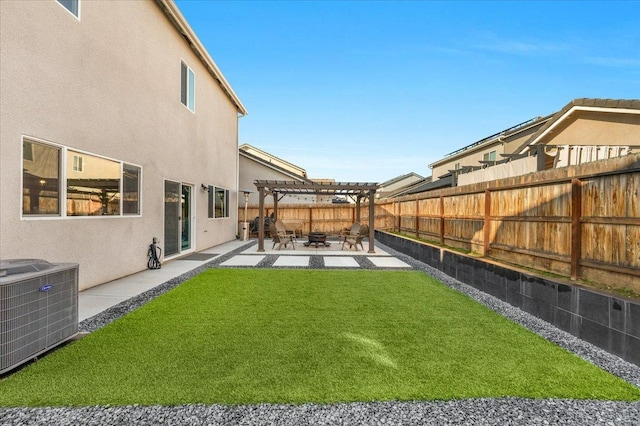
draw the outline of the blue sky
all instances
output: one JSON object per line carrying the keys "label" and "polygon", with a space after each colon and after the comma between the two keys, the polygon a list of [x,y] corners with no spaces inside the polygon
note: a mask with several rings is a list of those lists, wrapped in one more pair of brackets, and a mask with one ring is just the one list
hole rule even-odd
{"label": "blue sky", "polygon": [[430,163],[459,148],[524,121],[555,112],[575,98],[640,99],[640,2],[622,1],[437,2],[333,1],[217,1],[175,0],[179,8],[250,113],[240,120],[240,143],[249,143],[306,169],[310,178],[333,178],[339,181],[381,182],[409,172],[431,176]]}

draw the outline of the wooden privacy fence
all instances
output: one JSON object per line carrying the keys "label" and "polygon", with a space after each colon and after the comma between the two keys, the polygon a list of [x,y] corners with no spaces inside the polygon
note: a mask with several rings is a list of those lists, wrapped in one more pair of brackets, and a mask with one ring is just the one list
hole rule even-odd
{"label": "wooden privacy fence", "polygon": [[[291,227],[299,229],[304,234],[314,231],[324,232],[333,235],[339,234],[341,230],[350,228],[357,218],[355,205],[351,204],[278,204],[278,219],[281,219]],[[376,229],[392,230],[394,222],[393,213],[393,202],[380,202],[375,205],[374,217]],[[259,214],[258,206],[250,205],[247,209],[247,220],[251,221],[257,218]],[[363,205],[360,210],[360,222],[368,224],[369,208]],[[244,206],[238,208],[238,217],[240,222],[244,221]],[[265,206],[265,218],[273,212],[273,206]]]}
{"label": "wooden privacy fence", "polygon": [[554,170],[532,175],[420,194],[396,202],[394,208],[394,230],[443,245],[471,251],[483,256],[518,265],[568,276],[572,279],[583,279],[640,292],[640,202],[638,198],[640,190],[640,154],[619,159]]}
{"label": "wooden privacy fence", "polygon": [[[375,203],[375,229],[395,231],[440,245],[467,250],[478,255],[505,262],[578,279],[588,280],[620,288],[629,288],[640,294],[640,153],[621,158],[552,170],[496,181],[439,190]],[[279,218],[298,225],[304,233],[319,231],[335,234],[351,225],[356,219],[355,206],[343,204],[325,204],[283,205],[278,206]],[[250,206],[246,212],[249,221],[258,216],[258,206]],[[363,206],[359,214],[365,224],[368,217],[368,206]],[[239,222],[244,220],[244,205],[238,209]],[[274,209],[268,206],[264,215],[269,215]]]}

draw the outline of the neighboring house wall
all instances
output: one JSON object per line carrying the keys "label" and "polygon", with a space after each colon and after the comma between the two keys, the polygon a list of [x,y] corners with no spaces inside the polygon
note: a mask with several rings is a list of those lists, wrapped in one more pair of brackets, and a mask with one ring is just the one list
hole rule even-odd
{"label": "neighboring house wall", "polygon": [[[254,180],[275,180],[284,181],[303,180],[303,178],[281,172],[273,168],[248,158],[241,153],[240,158],[239,187],[241,191],[247,189],[251,191],[248,204],[256,206],[259,202],[259,196]],[[306,196],[307,200],[303,200],[301,195],[297,197],[287,195],[280,199],[278,203],[289,204],[315,203],[315,198],[312,196]],[[273,206],[273,197],[267,196],[265,199],[265,205]],[[238,206],[244,207],[244,197],[241,193]]]}
{"label": "neighboring house wall", "polygon": [[[248,205],[258,205],[259,197],[254,181],[259,180],[312,182],[307,177],[306,170],[302,168],[248,144],[244,144],[239,147],[240,168],[239,173],[239,185],[240,191],[251,190]],[[331,203],[333,197],[310,194],[293,194],[291,195],[279,195],[278,203],[287,204]],[[273,206],[273,197],[268,194],[264,200],[266,206]],[[243,193],[238,202],[239,207],[243,207],[245,202]]]}
{"label": "neighboring house wall", "polygon": [[594,146],[598,145],[609,146],[640,146],[640,114],[624,114],[609,112],[609,113],[593,111],[581,111],[563,121],[550,132],[539,139],[537,143],[556,145],[571,145]]}
{"label": "neighboring house wall", "polygon": [[297,177],[298,176],[302,179],[306,179],[307,175],[306,170],[289,162],[253,146],[249,144],[242,144],[239,149],[243,152],[257,160],[260,160],[268,163],[273,166]]}
{"label": "neighboring house wall", "polygon": [[[549,168],[555,168],[628,155],[640,151],[640,100],[628,100],[576,99],[552,116],[539,119],[532,124],[504,132],[499,136],[487,138],[486,142],[478,143],[464,148],[443,160],[430,164],[435,181],[449,171],[469,166],[482,169],[457,173],[457,186],[530,173]],[[510,164],[487,164],[480,161],[486,160],[485,155],[495,151],[495,161],[505,160],[500,154],[530,155],[544,152],[546,156],[527,160],[515,160]]]}
{"label": "neighboring house wall", "polygon": [[[32,2],[3,0],[0,4],[1,62],[0,134],[2,183],[0,187],[0,258],[41,258],[54,262],[76,262],[80,264],[80,289],[86,288],[145,269],[147,249],[154,236],[159,237],[165,252],[165,179],[191,189],[192,210],[190,226],[185,235],[190,236],[191,246],[177,249],[180,253],[207,248],[236,238],[237,208],[228,208],[228,218],[209,218],[208,194],[200,185],[213,185],[227,190],[229,206],[237,205],[237,131],[238,111],[244,110],[221,87],[155,1],[99,2],[82,0],[79,20],[56,1]],[[73,163],[73,151],[89,159],[82,166],[89,168],[91,161],[105,162],[105,169],[118,167],[117,175],[96,172],[102,167],[93,167],[94,185],[131,185],[120,178],[120,166],[139,172],[139,214],[128,193],[120,211],[120,202],[111,197],[104,209],[98,204],[83,207],[73,198],[82,175],[62,158],[60,182],[60,215],[23,214],[23,210],[41,202],[40,211],[47,207],[35,196],[23,195],[23,183],[32,179],[22,169],[39,160],[32,158],[43,145],[28,145],[23,154],[23,142],[35,141],[69,156],[68,163]],[[192,70],[195,78],[195,106],[194,113],[181,103],[181,62]],[[82,209],[82,217],[73,217],[72,205]]]}
{"label": "neighboring house wall", "polygon": [[518,151],[522,146],[547,120],[543,119],[533,124],[509,133],[501,137],[497,137],[477,146],[431,164],[433,178],[436,180],[441,176],[445,175],[451,170],[455,170],[457,164],[460,167],[470,166],[475,167],[479,167],[484,164],[480,162],[485,160],[485,155],[493,157],[496,162],[505,158],[500,154],[512,154]]}
{"label": "neighboring house wall", "polygon": [[376,198],[383,198],[392,193],[402,188],[404,188],[424,179],[423,177],[415,173],[411,173],[399,177],[380,184],[376,193]]}
{"label": "neighboring house wall", "polygon": [[489,167],[484,168],[467,173],[462,173],[458,175],[457,187],[465,185],[496,180],[530,173],[536,170],[537,164],[537,157],[529,156],[522,158],[516,159],[508,162]]}

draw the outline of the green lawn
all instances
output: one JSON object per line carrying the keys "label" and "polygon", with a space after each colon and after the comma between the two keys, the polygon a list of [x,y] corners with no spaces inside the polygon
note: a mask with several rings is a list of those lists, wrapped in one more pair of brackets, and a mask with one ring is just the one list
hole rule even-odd
{"label": "green lawn", "polygon": [[208,403],[238,404],[266,402],[287,403],[389,400],[424,400],[481,397],[575,398],[586,399],[640,400],[640,390],[563,350],[419,272],[393,271],[346,271],[215,269],[204,273],[123,318],[77,342],[63,348],[0,382],[0,406],[165,404]]}

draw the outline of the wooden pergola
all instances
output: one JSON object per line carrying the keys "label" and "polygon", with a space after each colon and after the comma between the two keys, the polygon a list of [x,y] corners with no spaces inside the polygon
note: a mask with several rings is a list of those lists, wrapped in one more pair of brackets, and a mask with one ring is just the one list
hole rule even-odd
{"label": "wooden pergola", "polygon": [[290,194],[335,195],[345,195],[355,198],[356,202],[356,221],[360,223],[360,206],[362,198],[368,198],[369,202],[369,253],[375,253],[374,248],[374,195],[378,186],[377,183],[355,183],[335,182],[331,183],[311,182],[287,181],[261,180],[254,181],[259,194],[259,241],[258,252],[264,252],[264,200],[266,195],[272,195],[274,202],[274,219],[277,220],[278,204],[279,197]]}

